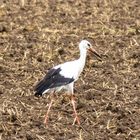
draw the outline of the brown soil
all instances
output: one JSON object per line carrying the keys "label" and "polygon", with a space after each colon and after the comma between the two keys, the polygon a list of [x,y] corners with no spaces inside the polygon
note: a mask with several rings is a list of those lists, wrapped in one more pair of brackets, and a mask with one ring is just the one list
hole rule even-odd
{"label": "brown soil", "polygon": [[[93,0],[89,1],[85,0],[69,0],[65,1],[61,0],[56,1],[54,0],[26,0],[26,5],[18,4],[18,0],[1,0],[0,4],[0,139],[3,140],[140,140],[140,19],[140,4],[139,0]],[[103,61],[99,62],[93,55],[88,57],[86,66],[80,78],[75,85],[75,91],[77,110],[79,114],[81,122],[81,126],[76,125],[72,126],[73,120],[73,111],[69,99],[64,92],[60,92],[59,96],[53,105],[48,124],[46,127],[43,122],[48,107],[49,99],[47,95],[39,98],[35,97],[33,89],[37,81],[41,79],[48,69],[57,64],[78,58],[79,52],[77,45],[80,40],[85,39],[89,40],[97,51],[102,55]]]}

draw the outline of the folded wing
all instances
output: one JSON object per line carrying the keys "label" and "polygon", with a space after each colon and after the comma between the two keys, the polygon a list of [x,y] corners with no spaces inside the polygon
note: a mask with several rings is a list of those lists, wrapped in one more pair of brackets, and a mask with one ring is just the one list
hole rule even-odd
{"label": "folded wing", "polygon": [[41,95],[45,92],[43,91],[47,91],[49,89],[58,87],[66,85],[74,81],[74,80],[73,78],[65,77],[59,73],[62,71],[61,68],[56,68],[58,69],[52,68],[40,82],[36,85],[34,91],[35,89],[35,94],[36,96]]}

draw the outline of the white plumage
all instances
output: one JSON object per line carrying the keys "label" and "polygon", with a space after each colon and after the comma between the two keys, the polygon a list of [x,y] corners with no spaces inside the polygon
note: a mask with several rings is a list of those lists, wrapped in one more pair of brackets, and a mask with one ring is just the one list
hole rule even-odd
{"label": "white plumage", "polygon": [[[72,61],[67,62],[62,64],[60,64],[52,68],[44,78],[36,85],[35,90],[35,95],[42,95],[50,91],[50,92],[54,92],[51,94],[54,94],[64,88],[65,89],[70,93],[71,93],[72,97],[73,98],[71,98],[74,111],[75,117],[74,124],[76,120],[80,125],[80,122],[76,111],[74,98],[73,97],[73,89],[74,83],[79,77],[81,73],[82,72],[85,65],[87,53],[88,50],[95,54],[97,57],[101,59],[100,55],[97,54],[95,50],[94,51],[90,43],[86,40],[83,40],[79,43],[80,55],[79,59]],[[45,122],[46,123],[48,119],[48,115],[50,110],[51,104],[52,106],[53,98],[50,104],[46,115]]]}

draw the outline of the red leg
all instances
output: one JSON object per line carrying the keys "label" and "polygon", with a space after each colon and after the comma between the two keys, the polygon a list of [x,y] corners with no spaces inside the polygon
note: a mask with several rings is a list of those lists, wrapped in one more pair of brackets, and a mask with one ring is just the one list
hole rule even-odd
{"label": "red leg", "polygon": [[50,101],[49,105],[45,118],[44,123],[47,124],[49,116],[48,116],[53,102],[53,99],[51,99],[51,103]]}
{"label": "red leg", "polygon": [[72,94],[71,100],[74,112],[75,118],[73,124],[74,125],[77,120],[78,125],[80,125],[80,120],[77,113],[75,105],[75,101],[73,96]]}

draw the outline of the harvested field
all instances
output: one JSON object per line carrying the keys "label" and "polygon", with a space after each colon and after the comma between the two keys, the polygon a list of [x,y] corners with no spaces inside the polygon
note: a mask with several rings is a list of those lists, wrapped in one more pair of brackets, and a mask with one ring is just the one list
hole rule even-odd
{"label": "harvested field", "polygon": [[[0,139],[3,140],[140,140],[140,0],[92,0],[88,1],[84,0],[69,0],[65,1],[61,0],[24,0],[27,2],[18,4],[18,0],[1,0],[0,5]],[[80,78],[75,85],[75,93],[77,109],[81,121],[81,125],[72,125],[73,121],[73,113],[72,106],[69,101],[70,101],[65,92],[60,92],[56,101],[53,105],[50,116],[48,126],[45,126],[43,122],[48,106],[49,100],[48,95],[39,98],[35,97],[33,89],[35,85],[51,67],[57,64],[74,59],[79,57],[78,43],[84,38],[90,41],[103,59],[102,63],[93,56],[88,56],[86,66]]]}

